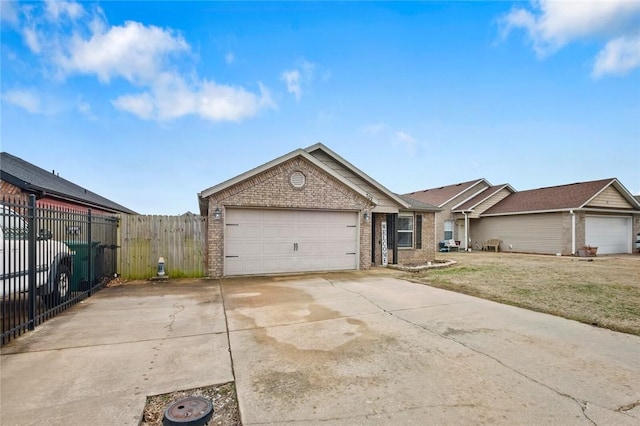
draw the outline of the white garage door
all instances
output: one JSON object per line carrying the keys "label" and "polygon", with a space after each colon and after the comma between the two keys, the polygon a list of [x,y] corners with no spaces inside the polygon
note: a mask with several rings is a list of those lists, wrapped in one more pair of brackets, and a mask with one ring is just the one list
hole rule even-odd
{"label": "white garage door", "polygon": [[356,212],[337,212],[293,210],[234,209],[229,208],[226,210],[225,229],[225,275],[239,275],[338,270],[357,270],[358,232],[357,224],[358,216]]}
{"label": "white garage door", "polygon": [[598,247],[598,254],[631,253],[631,217],[592,216],[586,216],[585,244]]}

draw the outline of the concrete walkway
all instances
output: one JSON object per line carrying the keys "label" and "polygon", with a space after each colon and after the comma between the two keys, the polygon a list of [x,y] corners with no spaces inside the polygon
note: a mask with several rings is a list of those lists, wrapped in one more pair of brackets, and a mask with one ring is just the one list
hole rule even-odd
{"label": "concrete walkway", "polygon": [[233,381],[225,321],[218,282],[212,281],[172,281],[168,283],[149,283],[107,288],[3,348],[0,359],[0,425],[139,425],[147,396]]}
{"label": "concrete walkway", "polygon": [[0,360],[1,392],[0,421],[1,425],[138,425],[147,396],[235,380],[243,424],[353,425],[358,424],[475,424],[640,425],[640,338],[400,280],[387,274],[343,273],[274,278],[231,279],[221,281],[185,281],[106,288],[66,313],[2,348]]}

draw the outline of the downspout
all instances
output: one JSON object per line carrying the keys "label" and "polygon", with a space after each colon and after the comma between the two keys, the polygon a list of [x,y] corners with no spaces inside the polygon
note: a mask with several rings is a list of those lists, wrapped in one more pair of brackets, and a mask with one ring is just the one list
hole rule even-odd
{"label": "downspout", "polygon": [[464,247],[467,252],[469,251],[468,243],[469,241],[469,229],[468,231],[469,221],[468,214],[467,212],[463,212],[465,220],[465,243]]}
{"label": "downspout", "polygon": [[572,250],[571,254],[574,255],[576,254],[576,219],[575,212],[571,208],[570,213],[572,220],[571,229],[572,235],[571,239],[572,243],[571,251]]}

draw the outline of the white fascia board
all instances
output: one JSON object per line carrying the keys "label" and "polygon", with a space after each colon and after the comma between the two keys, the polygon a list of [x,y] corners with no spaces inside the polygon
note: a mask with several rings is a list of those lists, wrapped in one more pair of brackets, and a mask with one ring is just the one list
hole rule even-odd
{"label": "white fascia board", "polygon": [[526,211],[520,212],[513,212],[493,214],[481,214],[480,218],[491,217],[509,216],[535,214],[552,213],[572,212],[570,211],[579,212],[590,212],[626,214],[640,214],[640,211],[630,210],[613,209],[599,208],[590,208],[569,208],[549,210]]}
{"label": "white fascia board", "polygon": [[608,188],[613,185],[624,198],[636,209],[640,210],[640,204],[630,192],[619,182],[617,178],[613,178],[613,179],[592,197],[583,204],[580,208],[584,208],[586,206]]}
{"label": "white fascia board", "polygon": [[[453,207],[451,209],[452,213],[457,208],[460,206],[488,189],[488,187],[486,188],[484,188],[468,197]],[[490,197],[490,195],[483,199],[483,201]],[[472,206],[475,207],[475,206],[476,205]],[[469,188],[470,189],[473,187]]]}
{"label": "white fascia board", "polygon": [[[481,182],[485,182],[488,186],[488,187],[492,186],[486,179],[482,178],[481,178],[472,185],[465,189],[459,192],[455,195],[438,206],[442,208],[444,206],[466,191],[470,190],[481,183]],[[474,196],[478,194],[483,191],[478,191],[473,195],[469,197],[464,201],[458,204],[459,205],[470,199]]]}
{"label": "white fascia board", "polygon": [[534,214],[551,213],[555,213],[568,212],[571,210],[575,211],[579,209],[573,209],[567,208],[565,209],[542,210],[528,211],[508,212],[504,213],[490,214],[480,214],[480,217],[497,217],[504,216],[525,215]]}
{"label": "white fascia board", "polygon": [[640,215],[640,211],[634,210],[609,209],[601,208],[583,208],[579,209],[574,209],[574,211],[578,211],[588,213],[611,213],[631,215]]}
{"label": "white fascia board", "polygon": [[401,206],[405,208],[409,208],[409,204],[404,201],[391,191],[382,185],[352,164],[330,149],[323,144],[319,142],[309,147],[305,148],[305,152],[309,153],[318,149],[323,151],[348,168],[361,178],[369,183],[388,197],[396,202]]}
{"label": "white fascia board", "polygon": [[298,156],[302,157],[359,194],[368,199],[377,206],[380,202],[361,188],[354,184],[337,173],[303,149],[297,149],[293,151],[226,181],[204,190],[198,194],[199,198],[203,199],[232,186],[261,173],[267,170],[292,159]]}
{"label": "white fascia board", "polygon": [[[473,198],[473,196],[462,202],[458,204],[458,205],[451,209],[452,212],[462,212],[466,211],[471,213],[475,207],[487,200],[499,192],[503,189],[508,188],[512,193],[516,193],[515,189],[508,184],[505,184],[498,188],[493,192],[485,197],[481,199],[467,210],[457,210],[457,207],[465,203],[469,199]],[[487,189],[477,192],[476,195],[481,193]]]}

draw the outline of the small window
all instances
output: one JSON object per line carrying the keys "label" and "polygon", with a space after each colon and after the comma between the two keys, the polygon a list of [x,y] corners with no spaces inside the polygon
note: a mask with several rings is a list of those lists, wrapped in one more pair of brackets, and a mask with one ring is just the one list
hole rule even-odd
{"label": "small window", "polygon": [[413,215],[399,215],[398,220],[398,248],[413,248],[414,219]]}
{"label": "small window", "polygon": [[450,240],[454,238],[453,235],[453,231],[454,221],[444,221],[444,240]]}

